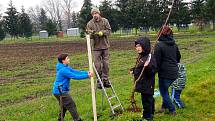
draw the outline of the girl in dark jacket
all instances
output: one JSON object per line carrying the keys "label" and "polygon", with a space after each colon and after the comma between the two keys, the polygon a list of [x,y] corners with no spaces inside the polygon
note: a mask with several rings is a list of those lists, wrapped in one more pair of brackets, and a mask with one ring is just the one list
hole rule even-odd
{"label": "girl in dark jacket", "polygon": [[168,89],[173,82],[177,79],[178,75],[178,68],[177,64],[180,60],[181,56],[178,47],[175,42],[173,38],[173,33],[171,29],[167,26],[162,26],[164,27],[158,42],[156,45],[155,50],[154,52],[157,64],[158,69],[159,87],[160,92],[162,97],[162,104],[160,112],[164,112],[165,109],[168,109],[171,115],[172,114],[176,114],[174,105],[173,104],[170,98],[169,94]]}
{"label": "girl in dark jacket", "polygon": [[[136,83],[135,91],[141,93],[142,102],[143,108],[143,119],[145,119],[149,121],[153,120],[154,108],[154,97],[153,99],[155,80],[156,66],[156,62],[154,58],[150,53],[151,50],[150,41],[147,37],[141,37],[135,41],[135,48],[138,54],[138,56],[135,67],[133,68],[132,69],[133,73]],[[141,76],[141,72],[143,69],[145,65],[145,69]],[[141,79],[137,80],[139,77],[140,75],[140,78]],[[149,59],[150,58],[152,59]]]}

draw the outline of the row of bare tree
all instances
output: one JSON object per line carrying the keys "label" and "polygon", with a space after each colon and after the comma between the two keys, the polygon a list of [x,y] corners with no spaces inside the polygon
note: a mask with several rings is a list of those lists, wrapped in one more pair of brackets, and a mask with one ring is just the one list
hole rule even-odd
{"label": "row of bare tree", "polygon": [[[64,28],[65,29],[69,28],[74,27],[72,23],[74,21],[71,19],[76,19],[77,15],[74,11],[74,8],[75,2],[72,1],[74,0],[44,0],[44,2],[42,6],[38,6],[38,5],[33,8],[32,6],[27,12],[30,17],[32,21],[32,23],[40,25],[39,24],[40,22],[39,17],[41,12],[41,8],[43,8],[46,12],[47,16],[52,20],[57,22],[58,25],[61,21]],[[75,17],[72,17],[73,16]]]}

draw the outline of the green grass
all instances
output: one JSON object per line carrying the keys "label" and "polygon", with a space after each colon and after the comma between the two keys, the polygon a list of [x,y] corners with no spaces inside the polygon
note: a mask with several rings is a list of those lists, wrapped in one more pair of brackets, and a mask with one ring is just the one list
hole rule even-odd
{"label": "green grass", "polygon": [[27,38],[23,38],[19,37],[18,39],[16,38],[17,39],[5,38],[4,40],[0,41],[0,44],[9,44],[24,43],[28,43],[43,42],[53,42],[68,41],[82,41],[85,39],[78,37],[80,36],[65,36],[62,38],[57,38],[56,36],[52,36],[47,38],[39,38],[39,36],[32,36],[32,38],[28,38],[27,40]]}
{"label": "green grass", "polygon": [[[54,81],[54,71],[56,59],[45,61],[41,64],[27,64],[24,66],[18,66],[13,70],[0,70],[1,76],[6,77],[14,77],[16,79],[0,84],[0,120],[11,121],[54,121],[57,119],[58,109],[58,104],[55,98],[51,94],[52,88],[52,84]],[[213,121],[215,118],[215,76],[215,42],[213,37],[197,37],[182,37],[177,39],[177,42],[181,50],[182,56],[182,62],[186,64],[187,70],[187,82],[185,90],[182,93],[182,98],[186,104],[186,108],[182,110],[178,109],[176,117],[165,114],[155,114],[154,121]],[[114,88],[122,103],[124,108],[128,108],[132,85],[132,76],[128,74],[128,71],[135,63],[136,54],[132,47],[131,50],[115,51],[111,50],[110,57],[110,79],[113,84]],[[88,78],[87,80],[77,81],[71,80],[71,89],[70,93],[75,101],[80,115],[84,120],[89,121],[93,120],[92,105],[90,82]],[[141,119],[141,113],[124,112],[124,113],[115,117],[111,116],[110,108],[106,100],[105,101],[103,107],[103,111],[101,111],[101,92],[97,91],[97,112],[100,121],[131,121]],[[71,57],[71,64],[74,68],[87,70],[87,54],[75,55]],[[161,101],[161,96],[156,99],[156,110],[160,109]],[[136,93],[137,104],[141,107],[140,95]],[[70,120],[71,116],[67,111],[65,120]],[[47,70],[52,70],[49,74]],[[157,80],[156,82],[156,88],[157,86]]]}
{"label": "green grass", "polygon": [[[80,36],[66,36],[66,35],[62,38],[57,38],[56,36],[52,36],[47,38],[39,38],[39,36],[31,36],[33,37],[28,39],[24,38],[21,38],[21,37],[10,40],[12,39],[8,37],[1,41],[0,40],[0,44],[10,44],[27,43],[36,43],[53,42],[59,42],[74,41],[83,42],[86,40],[83,38],[78,37]],[[113,41],[118,40],[116,41],[123,40],[133,40],[139,36],[148,36],[155,40],[157,36],[157,32],[155,31],[151,31],[146,33],[144,32],[138,32],[138,33],[136,36],[135,33],[131,33],[127,34],[126,33],[120,34],[117,32],[110,35],[112,36],[109,37],[111,41]],[[196,37],[201,36],[201,37],[214,36],[215,32],[213,30],[212,32],[204,31],[200,32],[195,29],[197,28],[194,28],[195,32],[192,32],[192,27],[189,31],[185,32],[179,32],[174,29],[174,32],[175,38],[184,38],[185,36],[189,37],[192,36]]]}

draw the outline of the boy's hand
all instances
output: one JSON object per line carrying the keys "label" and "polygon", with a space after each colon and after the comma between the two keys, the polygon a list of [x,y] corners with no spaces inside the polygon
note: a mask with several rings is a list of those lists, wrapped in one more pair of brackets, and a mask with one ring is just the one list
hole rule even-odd
{"label": "boy's hand", "polygon": [[88,72],[88,76],[91,77],[95,76],[94,75],[94,73],[92,72]]}
{"label": "boy's hand", "polygon": [[149,54],[149,56],[144,64],[144,67],[148,66],[150,62],[151,58],[151,54]]}
{"label": "boy's hand", "polygon": [[131,70],[130,69],[129,74],[133,74],[133,71]]}
{"label": "boy's hand", "polygon": [[151,60],[147,60],[144,64],[144,67],[148,66],[148,65],[150,61]]}
{"label": "boy's hand", "polygon": [[132,76],[134,68],[130,68],[132,69],[129,69],[129,74],[131,74]]}

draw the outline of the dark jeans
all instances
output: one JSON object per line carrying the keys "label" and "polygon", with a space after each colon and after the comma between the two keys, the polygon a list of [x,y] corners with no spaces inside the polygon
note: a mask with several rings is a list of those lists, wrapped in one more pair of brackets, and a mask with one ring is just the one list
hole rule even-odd
{"label": "dark jeans", "polygon": [[180,97],[182,90],[175,90],[173,87],[172,90],[172,98],[173,102],[177,105],[178,108],[184,108],[184,104]]}
{"label": "dark jeans", "polygon": [[160,108],[165,109],[169,109],[169,112],[174,112],[175,110],[175,108],[173,104],[171,98],[170,100],[169,92],[168,90],[170,86],[174,81],[174,80],[165,79],[161,78],[159,78],[159,87],[160,93],[162,97],[162,107]]}
{"label": "dark jeans", "polygon": [[104,80],[108,81],[109,79],[109,50],[107,49],[104,49],[100,50],[96,50],[92,51],[94,52],[94,63],[97,70],[102,80]]}
{"label": "dark jeans", "polygon": [[[80,119],[79,115],[77,111],[77,109],[75,103],[72,98],[67,92],[66,94],[64,94],[62,95],[63,109],[63,117],[65,117],[65,114],[67,110],[69,111],[74,121],[79,121]],[[60,95],[54,95],[57,99],[59,103],[60,106]],[[58,117],[58,121],[61,121],[61,112],[60,110]]]}
{"label": "dark jeans", "polygon": [[147,94],[145,94],[141,93],[142,102],[143,110],[143,118],[147,120],[152,120],[153,119],[154,111],[155,111],[154,100],[153,95]]}

